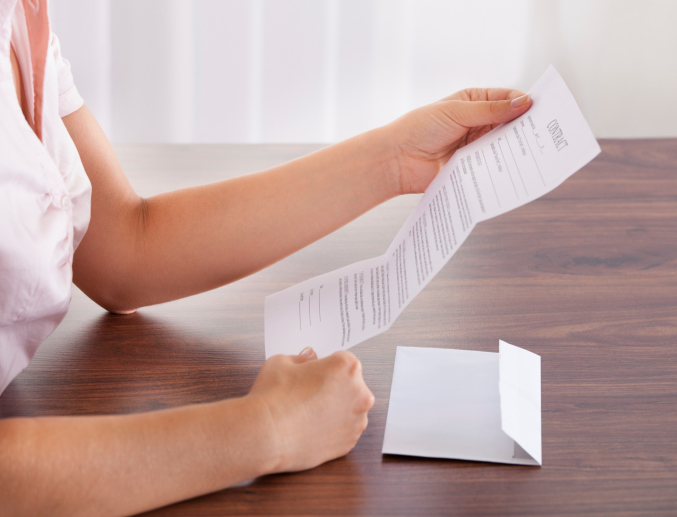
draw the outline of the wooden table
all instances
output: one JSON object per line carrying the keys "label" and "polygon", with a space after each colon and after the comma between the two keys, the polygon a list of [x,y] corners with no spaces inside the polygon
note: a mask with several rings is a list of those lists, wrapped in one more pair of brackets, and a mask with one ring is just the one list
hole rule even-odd
{"label": "wooden table", "polygon": [[[603,154],[546,197],[488,222],[480,223],[454,258],[406,310],[390,331],[352,349],[363,362],[365,379],[377,398],[366,432],[350,455],[307,472],[265,477],[244,485],[159,510],[153,515],[308,515],[312,514],[453,515],[668,514],[677,513],[677,140],[601,141]],[[131,316],[110,316],[75,289],[69,314],[55,333],[43,344],[31,365],[0,396],[0,416],[67,415],[140,412],[246,394],[263,360],[263,302],[266,295],[320,273],[383,253],[419,198],[411,196],[386,203],[341,230],[260,273],[224,288],[177,302],[146,308]],[[425,346],[497,351],[499,337],[542,356],[543,468],[538,468],[381,455],[396,345]],[[266,146],[118,146],[119,155],[138,191],[145,195],[261,169],[314,150],[317,146]]]}

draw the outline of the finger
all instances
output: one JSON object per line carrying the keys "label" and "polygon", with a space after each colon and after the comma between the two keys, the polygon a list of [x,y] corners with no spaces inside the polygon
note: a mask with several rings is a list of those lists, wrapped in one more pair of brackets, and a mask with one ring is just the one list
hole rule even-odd
{"label": "finger", "polygon": [[[510,100],[518,98],[523,96],[527,93],[520,90],[518,90],[514,89],[509,91],[509,92],[505,97],[505,99],[509,99]],[[495,99],[491,98],[488,100],[501,100],[499,99]]]}
{"label": "finger", "polygon": [[504,88],[467,88],[442,99],[442,101],[453,100],[478,101],[486,101],[511,100],[519,97],[525,94],[525,92],[516,89]]}
{"label": "finger", "polygon": [[443,112],[454,122],[467,128],[471,128],[479,126],[494,125],[507,122],[523,114],[530,108],[532,103],[529,95],[524,95],[511,100],[487,101],[449,101],[445,102]]}
{"label": "finger", "polygon": [[316,353],[312,347],[305,347],[299,354],[295,356],[289,356],[291,360],[294,364],[299,364],[304,363],[310,360],[315,360],[318,358]]}
{"label": "finger", "polygon": [[496,88],[487,88],[486,91],[486,96],[484,100],[492,101],[509,100],[515,99],[525,95],[525,92],[516,89]]}

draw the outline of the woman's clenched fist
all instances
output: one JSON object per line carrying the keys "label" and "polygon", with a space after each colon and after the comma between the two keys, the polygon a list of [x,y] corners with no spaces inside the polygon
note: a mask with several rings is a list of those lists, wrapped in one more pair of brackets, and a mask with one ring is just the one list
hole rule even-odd
{"label": "woman's clenched fist", "polygon": [[351,352],[341,351],[319,361],[313,349],[307,349],[298,356],[277,355],[270,358],[265,362],[248,396],[261,402],[268,411],[273,432],[277,459],[274,472],[295,471],[311,468],[346,454],[353,448],[367,425],[367,413],[374,403],[374,396],[363,381],[361,362]]}

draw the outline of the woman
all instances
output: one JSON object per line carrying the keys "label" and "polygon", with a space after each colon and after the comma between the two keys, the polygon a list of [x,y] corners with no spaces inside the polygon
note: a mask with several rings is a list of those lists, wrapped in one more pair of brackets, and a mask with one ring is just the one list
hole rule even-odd
{"label": "woman", "polygon": [[[422,192],[457,148],[525,112],[532,104],[528,95],[509,89],[469,89],[412,112],[391,123],[271,170],[145,199],[134,194],[108,141],[75,89],[68,62],[61,57],[57,38],[50,34],[45,0],[0,0],[0,392],[27,365],[39,344],[53,331],[68,310],[71,280],[103,308],[118,314],[206,291],[247,276],[304,247],[388,199],[401,194]],[[266,361],[247,397],[142,414],[114,416],[10,419],[0,420],[0,514],[131,514],[214,491],[260,475],[310,468],[350,452],[367,424],[367,413],[375,400],[362,379],[360,362],[348,351],[319,360],[309,348],[297,356],[277,356]]]}

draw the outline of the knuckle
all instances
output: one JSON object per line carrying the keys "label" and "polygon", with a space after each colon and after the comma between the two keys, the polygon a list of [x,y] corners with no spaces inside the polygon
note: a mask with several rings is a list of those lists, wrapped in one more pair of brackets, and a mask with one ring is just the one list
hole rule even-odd
{"label": "knuckle", "polygon": [[286,356],[281,354],[277,354],[277,355],[272,356],[265,361],[265,363],[272,364],[278,364],[285,361],[286,357]]}
{"label": "knuckle", "polygon": [[491,101],[489,104],[489,111],[494,114],[503,112],[505,108],[506,102],[504,101]]}
{"label": "knuckle", "polygon": [[361,361],[354,356],[353,355],[354,360],[352,364],[350,366],[350,373],[356,377],[362,378],[362,365]]}
{"label": "knuckle", "polygon": [[368,409],[370,409],[374,406],[375,402],[375,397],[371,391],[369,390],[367,390],[367,403]]}
{"label": "knuckle", "polygon": [[365,415],[361,421],[360,424],[360,435],[365,431],[368,425],[368,417]]}
{"label": "knuckle", "polygon": [[338,367],[350,370],[352,370],[359,361],[351,352],[345,351],[340,351],[335,354],[336,362]]}
{"label": "knuckle", "polygon": [[478,94],[478,88],[470,87],[472,88],[466,88],[454,94],[464,100],[473,101],[477,100]]}
{"label": "knuckle", "polygon": [[375,398],[371,391],[367,388],[362,394],[358,404],[359,408],[359,412],[366,414],[373,406],[375,402]]}
{"label": "knuckle", "polygon": [[290,361],[288,357],[284,355],[275,355],[266,360],[264,366],[275,371],[279,371],[283,369],[288,365],[289,365]]}

